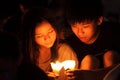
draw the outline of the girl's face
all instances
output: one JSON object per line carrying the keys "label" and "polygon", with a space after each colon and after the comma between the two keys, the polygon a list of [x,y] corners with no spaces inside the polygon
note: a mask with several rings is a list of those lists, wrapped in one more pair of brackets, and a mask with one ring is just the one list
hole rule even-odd
{"label": "girl's face", "polygon": [[50,23],[46,21],[42,22],[41,24],[37,25],[37,27],[35,29],[35,42],[41,47],[47,48],[51,48],[53,45],[56,39],[56,32]]}
{"label": "girl's face", "polygon": [[98,25],[100,25],[102,21],[101,19],[99,22],[98,20],[98,23],[93,21],[89,21],[81,22],[82,23],[77,22],[77,23],[71,26],[72,30],[74,33],[83,43],[88,44],[92,44],[97,38],[99,33],[99,29]]}

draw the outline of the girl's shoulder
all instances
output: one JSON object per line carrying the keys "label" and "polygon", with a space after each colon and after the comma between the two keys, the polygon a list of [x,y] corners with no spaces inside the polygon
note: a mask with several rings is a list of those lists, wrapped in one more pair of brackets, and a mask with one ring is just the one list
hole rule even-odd
{"label": "girl's shoulder", "polygon": [[61,49],[71,49],[72,51],[72,48],[68,45],[70,44],[64,43],[59,43],[59,49],[58,47],[59,51]]}
{"label": "girl's shoulder", "polygon": [[76,66],[77,69],[78,67],[78,61],[77,56],[74,50],[66,43],[62,43],[62,45],[61,43],[58,51],[58,59],[61,63],[62,62],[66,60],[75,60]]}
{"label": "girl's shoulder", "polygon": [[68,44],[64,43],[60,44],[59,46],[58,53],[60,58],[60,56],[64,57],[68,57],[66,58],[70,57],[68,58],[75,57],[76,57],[76,53],[75,52]]}

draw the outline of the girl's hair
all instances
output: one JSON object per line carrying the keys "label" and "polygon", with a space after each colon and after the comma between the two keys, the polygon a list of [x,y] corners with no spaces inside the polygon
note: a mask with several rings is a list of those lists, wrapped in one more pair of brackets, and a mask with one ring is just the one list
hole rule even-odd
{"label": "girl's hair", "polygon": [[[46,21],[48,22],[52,25],[55,30],[56,30],[56,26],[55,28],[53,21],[52,20],[52,15],[50,11],[46,8],[33,8],[29,10],[28,10],[25,15],[24,15],[22,24],[24,28],[23,33],[23,51],[24,59],[27,61],[29,61],[33,63],[33,64],[37,64],[38,63],[37,60],[39,56],[39,47],[36,43],[34,39],[35,39],[35,29],[37,25],[43,23],[41,22]],[[51,49],[52,57],[51,55],[51,59],[53,62],[56,58],[57,60],[57,50],[58,40],[59,40],[57,35],[57,38],[54,44]],[[57,31],[56,32],[57,34]]]}

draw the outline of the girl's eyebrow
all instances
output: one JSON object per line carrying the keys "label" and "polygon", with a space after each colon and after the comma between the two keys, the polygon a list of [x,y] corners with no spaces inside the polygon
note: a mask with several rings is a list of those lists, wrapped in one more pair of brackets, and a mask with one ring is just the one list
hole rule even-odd
{"label": "girl's eyebrow", "polygon": [[[49,28],[48,31],[53,30],[53,28]],[[37,33],[39,34],[34,34],[37,35],[41,35],[41,33]]]}
{"label": "girl's eyebrow", "polygon": [[37,35],[41,35],[41,33],[39,34],[34,34]]}
{"label": "girl's eyebrow", "polygon": [[41,33],[36,33],[38,34],[34,33],[36,34],[34,35],[41,35]]}
{"label": "girl's eyebrow", "polygon": [[52,28],[49,28],[48,31],[51,30],[53,30],[53,26]]}

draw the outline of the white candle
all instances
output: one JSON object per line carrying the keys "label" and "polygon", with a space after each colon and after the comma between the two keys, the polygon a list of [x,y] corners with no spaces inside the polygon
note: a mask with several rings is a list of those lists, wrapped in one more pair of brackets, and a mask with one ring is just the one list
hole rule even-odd
{"label": "white candle", "polygon": [[56,76],[59,76],[59,72],[63,66],[61,65],[63,64],[58,61],[54,62],[56,63],[52,62],[51,61],[51,65],[52,69]]}
{"label": "white candle", "polygon": [[70,69],[70,70],[74,70],[75,68],[75,61],[73,60],[67,60],[63,62],[62,63],[62,64],[65,70]]}

